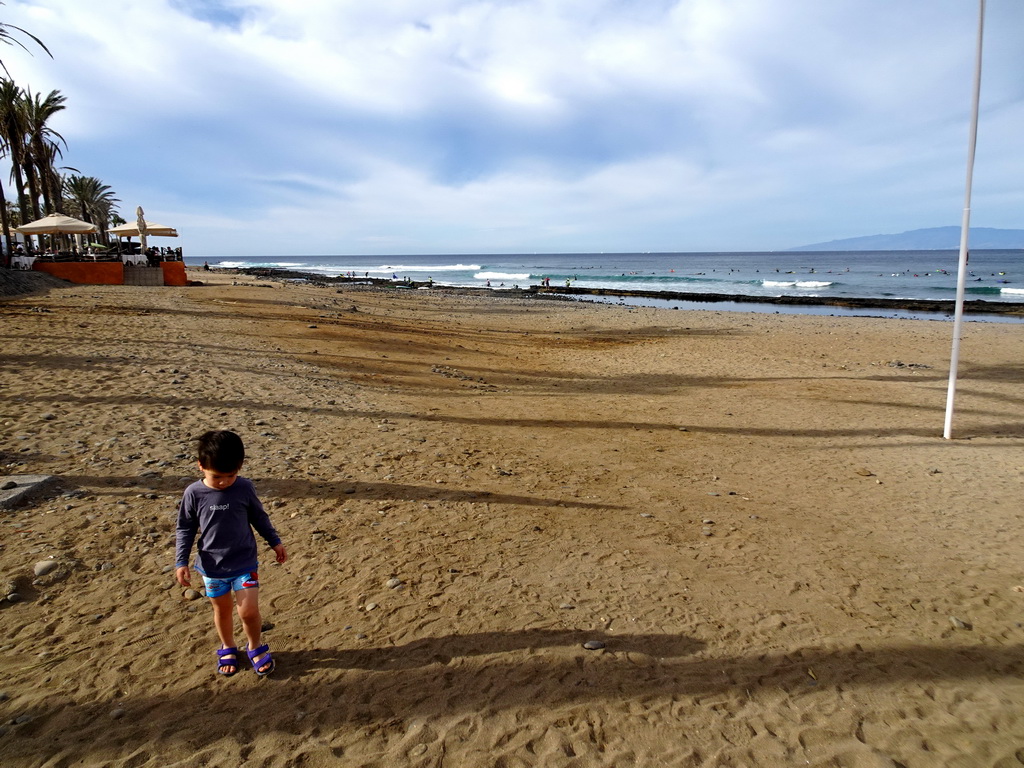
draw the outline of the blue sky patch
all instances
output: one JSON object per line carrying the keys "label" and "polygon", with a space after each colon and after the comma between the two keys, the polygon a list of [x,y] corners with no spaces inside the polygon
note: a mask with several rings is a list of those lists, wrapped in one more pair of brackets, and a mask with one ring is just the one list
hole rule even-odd
{"label": "blue sky patch", "polygon": [[186,15],[198,20],[209,23],[215,26],[221,26],[236,30],[240,28],[251,11],[251,6],[228,1],[216,0],[170,0],[171,6]]}

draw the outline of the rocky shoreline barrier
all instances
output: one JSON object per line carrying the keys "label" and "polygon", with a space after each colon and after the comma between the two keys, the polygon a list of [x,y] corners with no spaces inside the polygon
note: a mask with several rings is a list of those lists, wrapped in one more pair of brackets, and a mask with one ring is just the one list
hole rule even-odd
{"label": "rocky shoreline barrier", "polygon": [[[955,302],[913,299],[892,299],[867,297],[790,296],[753,296],[734,294],[617,290],[564,287],[531,287],[530,290],[540,293],[571,295],[598,295],[625,296],[669,300],[677,300],[715,303],[722,302],[752,303],[797,306],[834,306],[842,308],[888,309],[951,314],[955,312]],[[988,302],[981,300],[964,301],[965,312],[975,314],[1000,314],[1024,316],[1024,303],[1012,302]]]}
{"label": "rocky shoreline barrier", "polygon": [[[520,289],[501,289],[501,295],[515,294],[554,297],[616,296],[662,300],[716,303],[726,302],[791,306],[833,306],[838,308],[900,310],[952,315],[955,310],[955,302],[904,298],[805,296],[756,296],[737,294],[677,292],[530,285]],[[223,270],[257,277],[296,280],[301,280],[315,284],[350,284],[402,289],[428,287],[441,288],[436,284],[412,281],[397,283],[389,279],[362,277],[328,276],[292,270],[273,268],[242,268]],[[1024,317],[1024,302],[993,302],[981,300],[964,301],[964,312],[970,314],[994,314]],[[493,289],[483,288],[442,286],[446,290],[485,295],[493,293]]]}

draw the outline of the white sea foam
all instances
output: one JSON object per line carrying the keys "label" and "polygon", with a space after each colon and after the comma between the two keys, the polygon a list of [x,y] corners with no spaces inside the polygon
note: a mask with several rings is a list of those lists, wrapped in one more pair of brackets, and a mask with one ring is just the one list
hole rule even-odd
{"label": "white sea foam", "polygon": [[327,276],[337,276],[354,271],[349,269],[341,269],[337,267],[329,265],[311,264],[297,265],[301,269],[298,271],[320,274]]}
{"label": "white sea foam", "polygon": [[220,261],[215,266],[219,268],[282,268],[305,267],[305,264],[301,262],[269,262],[256,263],[249,261]]}
{"label": "white sea foam", "polygon": [[531,277],[529,273],[513,273],[493,272],[484,271],[474,274],[474,278],[480,280],[527,280]]}
{"label": "white sea foam", "polygon": [[1018,295],[1024,295],[1024,288],[1002,288],[1000,292],[1001,294]]}
{"label": "white sea foam", "polygon": [[833,282],[823,281],[780,281],[764,280],[761,284],[765,287],[777,287],[810,289],[823,288],[833,285]]}
{"label": "white sea foam", "polygon": [[[404,271],[422,273],[449,271],[476,271],[482,269],[481,265],[466,265],[462,264],[446,265],[402,265],[382,265],[369,271],[398,273]],[[367,271],[366,268],[360,267],[354,271]]]}

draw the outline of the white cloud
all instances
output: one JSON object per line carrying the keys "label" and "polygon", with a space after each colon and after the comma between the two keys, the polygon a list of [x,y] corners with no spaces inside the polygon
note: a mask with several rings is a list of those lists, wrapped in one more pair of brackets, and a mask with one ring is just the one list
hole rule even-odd
{"label": "white cloud", "polygon": [[[42,37],[55,59],[8,49],[3,56],[17,83],[67,94],[69,108],[53,121],[68,143],[67,163],[114,186],[128,210],[140,203],[184,232],[182,244],[195,254],[282,253],[298,248],[287,223],[307,211],[336,221],[332,231],[301,236],[305,252],[428,252],[679,248],[770,248],[835,237],[950,223],[960,212],[976,8],[959,0],[783,0],[771,4],[756,0],[394,0],[379,4],[357,0],[89,0],[8,0],[5,19]],[[982,127],[976,195],[992,204],[988,226],[1022,226],[1013,182],[1024,170],[1015,127],[1024,101],[1018,36],[1024,13],[1016,0],[990,0],[986,74],[989,133]]]}

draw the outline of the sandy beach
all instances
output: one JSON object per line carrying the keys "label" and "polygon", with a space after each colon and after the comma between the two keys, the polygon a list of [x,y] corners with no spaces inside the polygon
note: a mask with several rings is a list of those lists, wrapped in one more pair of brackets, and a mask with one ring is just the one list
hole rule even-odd
{"label": "sandy beach", "polygon": [[[0,575],[21,600],[0,602],[0,765],[77,766],[682,767],[1009,768],[1024,763],[1024,324],[970,323],[964,335],[954,441],[941,439],[952,325],[941,322],[592,306],[546,299],[302,285],[190,270],[205,285],[182,288],[70,286],[0,300],[4,352],[0,377],[1,475],[54,474],[55,491],[0,514]],[[260,602],[278,670],[264,681],[248,670],[227,680],[214,674],[216,639],[206,601],[187,599],[173,577],[175,505],[195,471],[193,439],[211,427],[234,429],[247,441],[246,467],[290,553],[281,566],[264,550]],[[52,559],[52,572],[36,577],[34,566]]]}

